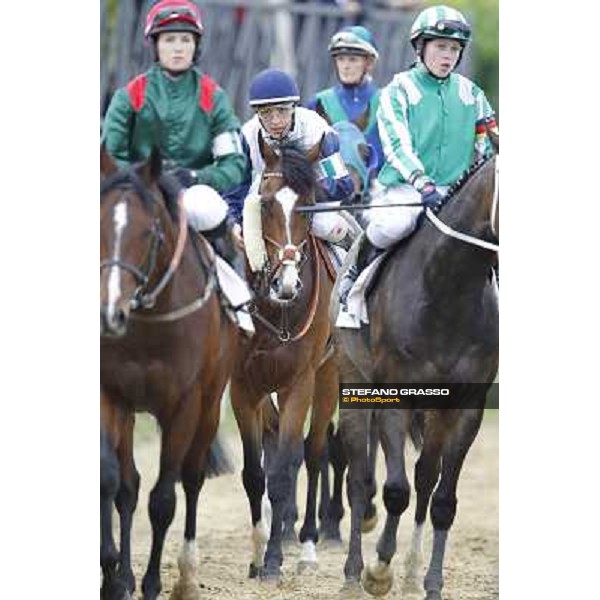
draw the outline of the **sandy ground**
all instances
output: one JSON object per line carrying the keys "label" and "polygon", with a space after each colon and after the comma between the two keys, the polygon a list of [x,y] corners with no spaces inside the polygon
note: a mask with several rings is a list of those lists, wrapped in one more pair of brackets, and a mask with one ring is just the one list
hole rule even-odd
{"label": "sandy ground", "polygon": [[[348,539],[349,509],[342,522],[343,545],[336,547],[318,545],[319,571],[296,575],[296,566],[300,551],[299,547],[287,548],[283,566],[284,577],[280,588],[274,588],[246,578],[250,559],[250,518],[248,505],[241,481],[241,449],[237,436],[231,433],[230,441],[237,454],[238,474],[207,480],[200,497],[198,525],[199,576],[202,598],[246,600],[261,599],[298,600],[342,598],[343,571]],[[486,418],[466,460],[459,485],[458,498],[458,513],[450,535],[446,554],[444,600],[491,600],[499,597],[498,572],[498,421],[496,412]],[[136,446],[136,460],[142,476],[140,499],[134,522],[133,541],[134,569],[139,590],[149,551],[151,532],[147,514],[147,495],[155,481],[158,452],[158,433],[148,432],[146,422],[146,431]],[[178,486],[176,516],[167,536],[162,568],[163,598],[167,599],[178,577],[177,558],[183,534],[184,504],[182,489]],[[408,594],[402,591],[403,561],[410,540],[415,498],[413,492],[409,509],[401,521],[398,539],[398,552],[393,561],[395,584],[386,599],[422,600],[424,594]],[[363,537],[363,555],[366,563],[374,562],[376,541],[383,524],[384,509],[381,498],[381,483],[384,479],[383,459],[378,460],[378,493],[376,498],[380,519],[376,529]],[[306,481],[303,467],[299,482],[299,507],[302,518]],[[429,560],[432,531],[429,523],[425,537],[425,561]],[[409,461],[411,482],[414,459]]]}

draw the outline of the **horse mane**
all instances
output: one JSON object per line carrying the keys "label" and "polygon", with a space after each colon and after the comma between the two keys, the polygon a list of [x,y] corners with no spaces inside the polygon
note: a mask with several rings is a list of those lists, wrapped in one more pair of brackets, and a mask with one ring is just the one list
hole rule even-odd
{"label": "horse mane", "polygon": [[456,195],[460,191],[476,172],[477,172],[488,162],[494,157],[491,155],[480,159],[471,165],[449,189],[446,195],[446,201],[449,200]]}
{"label": "horse mane", "polygon": [[285,184],[295,191],[300,197],[307,197],[311,195],[316,186],[316,178],[315,171],[304,150],[296,143],[291,142],[280,145],[278,149],[281,155],[281,168]]}
{"label": "horse mane", "polygon": [[[117,188],[132,188],[141,199],[144,206],[147,210],[151,210],[152,206],[156,202],[156,198],[149,190],[137,172],[138,164],[118,171],[101,180],[100,197],[102,202],[106,194],[111,190]],[[176,178],[169,174],[162,174],[157,182],[159,189],[164,197],[165,205],[170,216],[176,223],[178,220],[178,205],[177,200],[181,187]]]}

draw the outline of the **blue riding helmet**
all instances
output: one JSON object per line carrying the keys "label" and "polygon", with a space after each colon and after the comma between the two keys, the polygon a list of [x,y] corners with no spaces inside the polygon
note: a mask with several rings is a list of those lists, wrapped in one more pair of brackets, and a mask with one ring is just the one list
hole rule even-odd
{"label": "blue riding helmet", "polygon": [[256,107],[269,104],[294,103],[300,101],[300,95],[298,87],[296,83],[292,77],[283,71],[276,69],[266,69],[255,76],[250,85],[250,106]]}

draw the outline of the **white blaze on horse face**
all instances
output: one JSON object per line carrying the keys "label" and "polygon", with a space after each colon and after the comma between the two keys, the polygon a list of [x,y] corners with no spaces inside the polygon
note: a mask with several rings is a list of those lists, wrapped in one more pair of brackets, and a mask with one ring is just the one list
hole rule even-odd
{"label": "white blaze on horse face", "polygon": [[275,194],[275,198],[279,203],[284,213],[287,237],[287,244],[292,245],[291,234],[291,221],[293,213],[293,208],[298,196],[292,189],[286,186],[280,190]]}
{"label": "white blaze on horse face", "polygon": [[[121,202],[115,206],[114,213],[114,219],[115,231],[113,253],[112,259],[116,261],[120,260],[120,253],[121,249],[122,235],[127,223],[127,206],[125,202]],[[118,265],[115,264],[111,267],[108,279],[108,311],[109,315],[115,310],[116,304],[121,294],[121,271]]]}

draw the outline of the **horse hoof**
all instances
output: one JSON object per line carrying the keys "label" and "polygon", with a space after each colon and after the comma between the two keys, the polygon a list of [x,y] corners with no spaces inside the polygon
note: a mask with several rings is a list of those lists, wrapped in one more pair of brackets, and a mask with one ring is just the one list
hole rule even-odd
{"label": "horse hoof", "polygon": [[126,585],[120,580],[112,580],[110,581],[104,581],[101,589],[100,600],[132,600],[132,597]]}
{"label": "horse hoof", "polygon": [[339,600],[363,600],[365,596],[363,589],[358,581],[346,581],[338,593]]}
{"label": "horse hoof", "polygon": [[377,509],[374,505],[370,505],[365,512],[361,525],[361,533],[367,533],[371,532],[375,528],[378,521]]}
{"label": "horse hoof", "polygon": [[342,543],[342,539],[339,528],[331,527],[322,528],[319,535],[321,540],[328,542],[332,542],[340,544]]}
{"label": "horse hoof", "polygon": [[441,592],[437,591],[428,591],[426,594],[425,600],[442,600],[442,597]]}
{"label": "horse hoof", "polygon": [[318,562],[305,560],[300,560],[297,565],[297,574],[302,574],[308,572],[313,572],[318,570]]}
{"label": "horse hoof", "polygon": [[266,567],[262,567],[259,572],[259,576],[261,583],[269,585],[278,585],[281,580],[281,569],[278,567],[272,568]]}
{"label": "horse hoof", "polygon": [[377,572],[377,570],[370,567],[368,567],[363,571],[362,584],[365,590],[372,596],[383,596],[389,592],[393,583],[393,573],[389,567],[383,571]]}
{"label": "horse hoof", "polygon": [[168,600],[200,600],[200,590],[196,582],[190,581],[183,581],[179,580],[175,585]]}
{"label": "horse hoof", "polygon": [[250,579],[254,579],[258,577],[260,573],[260,567],[255,566],[253,563],[250,563],[248,576]]}

